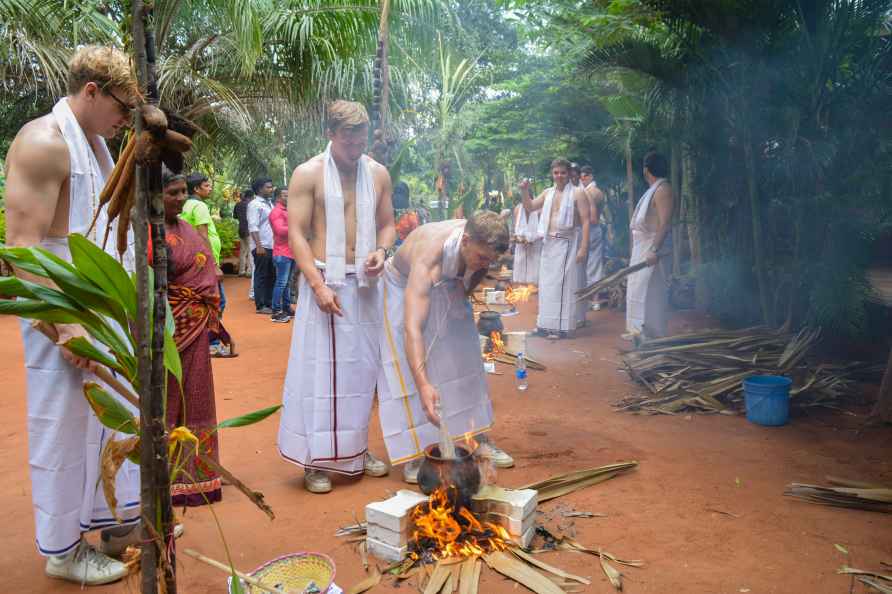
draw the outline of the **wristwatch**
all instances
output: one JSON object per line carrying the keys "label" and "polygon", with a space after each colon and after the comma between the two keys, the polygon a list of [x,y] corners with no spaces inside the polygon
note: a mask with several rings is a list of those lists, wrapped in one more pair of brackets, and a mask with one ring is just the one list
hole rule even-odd
{"label": "wristwatch", "polygon": [[656,254],[659,252],[659,248],[655,245],[652,245],[649,251],[655,254]]}

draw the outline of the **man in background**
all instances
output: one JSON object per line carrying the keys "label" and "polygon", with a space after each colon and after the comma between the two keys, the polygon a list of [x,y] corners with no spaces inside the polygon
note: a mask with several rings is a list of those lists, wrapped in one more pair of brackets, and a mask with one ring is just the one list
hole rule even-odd
{"label": "man in background", "polygon": [[267,177],[260,177],[253,182],[252,187],[256,197],[248,206],[248,228],[252,244],[252,252],[254,264],[253,288],[256,313],[264,315],[272,315],[272,295],[275,282],[275,269],[272,256],[273,244],[273,232],[269,222],[269,216],[274,206],[272,200],[273,187],[272,180]]}
{"label": "man in background", "polygon": [[623,338],[631,338],[636,334],[642,334],[650,338],[664,337],[667,333],[668,305],[668,276],[666,271],[667,257],[671,252],[671,230],[674,202],[671,184],[667,180],[669,170],[666,158],[656,151],[650,151],[644,156],[643,173],[649,187],[638,203],[630,222],[633,243],[630,261],[631,266],[646,260],[648,267],[632,274],[628,278],[626,315],[628,332]]}
{"label": "man in background", "polygon": [[269,216],[269,222],[273,232],[273,260],[276,274],[276,278],[273,293],[271,321],[279,323],[286,323],[291,321],[292,316],[291,303],[291,280],[295,263],[289,244],[288,211],[287,213],[288,193],[288,188],[277,188],[274,192],[275,205]]}
{"label": "man in background", "polygon": [[241,193],[240,199],[233,209],[233,216],[238,220],[238,231],[240,243],[238,275],[242,277],[253,277],[253,259],[251,251],[250,237],[248,227],[248,207],[250,203],[254,198],[254,192],[250,189],[244,189]]}
{"label": "man in background", "polygon": [[[604,205],[604,194],[597,186],[593,178],[593,169],[587,165],[580,168],[580,178],[581,186],[589,201],[590,213],[590,236],[585,271],[585,280],[582,286],[589,286],[600,280],[604,276],[603,255],[604,242],[603,231],[600,221]],[[599,296],[593,296],[592,310],[600,310]]]}

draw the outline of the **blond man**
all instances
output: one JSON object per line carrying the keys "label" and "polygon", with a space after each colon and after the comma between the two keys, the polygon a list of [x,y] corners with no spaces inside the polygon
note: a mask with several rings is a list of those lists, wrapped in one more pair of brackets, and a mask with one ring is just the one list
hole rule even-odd
{"label": "blond man", "polygon": [[327,493],[333,488],[329,474],[384,476],[388,471],[387,464],[368,453],[368,428],[380,360],[379,341],[382,308],[379,276],[383,269],[386,250],[393,245],[396,236],[391,198],[392,186],[388,170],[365,155],[370,121],[364,107],[358,103],[338,100],[327,109],[325,128],[329,143],[325,151],[296,168],[290,180],[288,213],[291,249],[301,273],[291,350],[283,394],[284,407],[278,436],[279,453],[287,460],[305,469],[305,488],[314,493]]}
{"label": "blond man", "polygon": [[[130,112],[140,96],[126,55],[112,48],[90,46],[77,51],[69,65],[68,95],[57,102],[51,113],[30,122],[19,131],[8,152],[6,202],[8,244],[20,247],[40,246],[70,261],[66,236],[70,233],[87,234],[104,183],[114,164],[105,142],[130,124]],[[55,345],[23,320],[22,329],[27,371],[29,454],[38,551],[47,557],[46,575],[89,585],[109,583],[127,575],[126,566],[89,546],[82,538],[83,532],[116,524],[98,480],[101,448],[115,433],[102,427],[83,397],[83,382],[94,379],[89,362]],[[139,475],[137,466],[125,461],[116,481],[117,511],[127,524],[136,523],[139,517]],[[56,324],[60,342],[87,335],[79,325]],[[102,238],[108,221],[102,212],[98,224],[88,239]],[[106,532],[102,541],[110,553],[115,541]],[[48,285],[48,281],[17,271],[18,276]],[[138,530],[129,530],[131,536],[138,536]],[[132,263],[132,252],[124,264]]]}
{"label": "blond man", "polygon": [[[386,265],[383,282],[384,330],[382,337],[383,372],[378,384],[382,428],[391,464],[405,464],[403,472],[405,482],[415,483],[425,448],[438,441],[441,421],[453,439],[486,432],[492,428],[493,413],[479,346],[479,340],[468,296],[482,279],[491,263],[509,247],[509,232],[505,220],[493,212],[477,212],[468,220],[450,220],[423,225],[412,232]],[[513,459],[481,435],[481,453],[503,469],[514,465]]]}

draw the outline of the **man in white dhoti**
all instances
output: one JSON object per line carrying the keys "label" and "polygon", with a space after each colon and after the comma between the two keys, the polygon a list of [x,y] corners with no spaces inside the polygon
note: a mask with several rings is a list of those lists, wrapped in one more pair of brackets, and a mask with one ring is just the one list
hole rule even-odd
{"label": "man in white dhoti", "polygon": [[[381,424],[391,464],[407,463],[403,472],[406,482],[415,483],[425,448],[439,441],[441,417],[453,440],[484,433],[492,427],[493,416],[472,308],[467,297],[485,275],[488,268],[508,247],[509,233],[504,221],[495,213],[483,211],[474,214],[469,220],[450,220],[424,225],[413,231],[385,267],[383,285],[384,328],[382,334],[383,373],[378,382]],[[480,454],[491,459],[497,467],[513,467],[513,459],[481,435]]]}
{"label": "man in white dhoti", "polygon": [[[68,233],[86,234],[99,201],[99,194],[114,164],[104,139],[116,136],[130,122],[130,111],[140,95],[126,55],[114,49],[91,46],[77,51],[69,65],[68,96],[60,100],[49,114],[25,124],[14,140],[7,155],[6,205],[8,245],[21,247],[40,246],[69,261]],[[84,381],[96,381],[89,362],[56,345],[22,319],[22,331],[27,372],[29,459],[38,551],[47,557],[46,575],[94,586],[115,581],[129,573],[123,564],[98,551],[81,538],[84,532],[116,524],[99,482],[101,447],[116,434],[100,425],[82,393]],[[139,471],[136,465],[126,461],[116,478],[117,513],[127,524],[135,524],[139,518]],[[79,325],[56,324],[60,344],[87,334]],[[89,239],[103,238],[108,217],[101,216]],[[50,285],[48,281],[17,270],[15,274],[30,281]],[[130,541],[139,537],[139,530],[129,529]],[[123,262],[132,267],[132,249]],[[102,544],[112,542],[106,533]]]}
{"label": "man in white dhoti", "polygon": [[[586,259],[586,276],[583,285],[589,286],[600,280],[604,275],[603,255],[604,239],[600,220],[604,202],[604,194],[597,186],[593,178],[593,169],[589,166],[583,166],[580,170],[580,182],[589,201],[590,213],[590,236],[589,247]],[[593,298],[592,308],[597,310],[601,308],[596,294]]]}
{"label": "man in white dhoti", "polygon": [[301,274],[290,355],[283,393],[283,406],[277,444],[283,458],[306,469],[304,486],[313,493],[327,493],[333,488],[328,474],[384,476],[389,472],[386,464],[368,453],[368,427],[381,359],[379,348],[382,312],[380,282],[377,278],[383,270],[386,250],[392,246],[396,237],[391,199],[392,187],[388,170],[365,155],[369,122],[365,108],[359,103],[338,100],[328,107],[326,118],[327,149],[295,169],[289,185],[289,215],[290,245]]}
{"label": "man in white dhoti", "polygon": [[521,202],[515,208],[513,214],[513,238],[514,248],[512,274],[512,281],[516,283],[533,284],[538,284],[542,240],[538,235],[539,212],[528,213]]}
{"label": "man in white dhoti", "polygon": [[529,190],[529,180],[524,180],[521,184],[523,206],[529,214],[541,210],[537,233],[543,240],[540,262],[537,325],[537,332],[554,338],[571,336],[576,329],[584,324],[586,308],[576,300],[575,291],[583,285],[580,279],[581,265],[585,260],[589,240],[590,218],[588,200],[583,190],[572,185],[569,179],[570,163],[564,159],[557,159],[552,163],[551,170],[554,185],[533,199]]}
{"label": "man in white dhoti", "polygon": [[646,260],[649,267],[628,276],[626,317],[627,333],[626,338],[630,338],[635,334],[643,334],[651,338],[663,337],[667,334],[668,298],[667,255],[671,254],[671,229],[674,201],[671,185],[666,178],[668,171],[667,161],[661,154],[652,151],[645,156],[643,170],[649,188],[638,202],[630,223],[633,243],[630,264],[634,265]]}

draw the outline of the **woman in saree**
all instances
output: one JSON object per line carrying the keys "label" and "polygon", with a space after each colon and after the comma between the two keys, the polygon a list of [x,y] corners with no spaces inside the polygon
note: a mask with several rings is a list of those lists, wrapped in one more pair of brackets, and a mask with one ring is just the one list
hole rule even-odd
{"label": "woman in saree", "polygon": [[219,338],[227,345],[231,342],[219,320],[220,300],[213,256],[204,240],[189,224],[178,217],[188,196],[185,177],[165,170],[163,180],[166,243],[168,256],[168,297],[175,323],[174,339],[182,362],[182,387],[171,374],[168,381],[167,420],[168,429],[184,426],[199,440],[197,446],[185,432],[172,454],[176,470],[171,479],[171,497],[174,506],[196,506],[221,501],[221,477],[196,454],[219,461],[218,439],[214,429],[216,425],[215,396],[209,349],[210,339]]}

